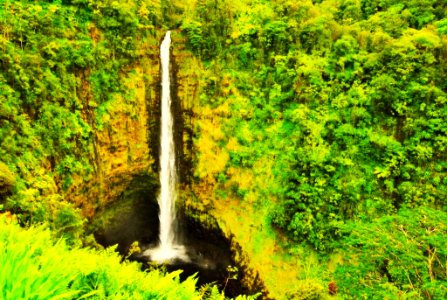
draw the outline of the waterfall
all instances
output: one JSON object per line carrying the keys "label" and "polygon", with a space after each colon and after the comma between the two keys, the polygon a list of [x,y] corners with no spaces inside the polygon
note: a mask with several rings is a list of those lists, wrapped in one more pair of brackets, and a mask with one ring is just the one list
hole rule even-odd
{"label": "waterfall", "polygon": [[171,249],[174,243],[174,231],[173,224],[175,220],[175,211],[176,191],[177,177],[175,165],[175,153],[173,135],[173,118],[171,110],[170,83],[170,63],[169,59],[170,51],[170,32],[168,31],[161,45],[160,52],[162,71],[161,113],[161,137],[160,141],[161,145],[160,160],[160,181],[161,191],[158,200],[160,211],[159,217],[160,221],[160,248]]}
{"label": "waterfall", "polygon": [[159,246],[155,249],[148,250],[152,260],[162,262],[177,258],[186,260],[186,254],[183,246],[176,244],[175,227],[175,221],[176,217],[175,204],[177,196],[176,190],[177,188],[177,173],[176,166],[175,147],[173,135],[173,117],[171,109],[170,74],[170,31],[168,31],[165,36],[160,48],[161,70],[161,75],[162,79],[161,84],[162,89],[161,96],[161,116],[160,157],[160,193],[158,197],[158,202],[160,211],[159,216],[160,223]]}

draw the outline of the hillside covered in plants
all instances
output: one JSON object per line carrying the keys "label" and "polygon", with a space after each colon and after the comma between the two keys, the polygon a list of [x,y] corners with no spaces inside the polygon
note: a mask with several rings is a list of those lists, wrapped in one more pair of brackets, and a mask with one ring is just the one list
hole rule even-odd
{"label": "hillside covered in plants", "polygon": [[152,0],[112,1],[108,0],[18,1],[0,0],[0,211],[14,216],[22,227],[45,223],[53,237],[63,237],[71,247],[94,245],[90,224],[107,204],[114,202],[136,176],[143,176],[156,194],[158,145],[159,47],[164,32],[172,30],[175,91],[183,122],[176,135],[182,143],[181,161],[185,175],[179,193],[186,214],[205,224],[211,216],[226,235],[233,238],[254,274],[265,286],[264,298],[280,299],[447,299],[447,4],[441,0],[322,0],[318,1],[210,0],[159,1]]}

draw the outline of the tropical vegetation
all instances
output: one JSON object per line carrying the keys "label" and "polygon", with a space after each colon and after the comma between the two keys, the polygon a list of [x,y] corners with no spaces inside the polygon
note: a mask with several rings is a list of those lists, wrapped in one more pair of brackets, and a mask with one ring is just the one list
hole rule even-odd
{"label": "tropical vegetation", "polygon": [[[380,0],[274,0],[194,0],[176,1],[134,0],[125,2],[106,0],[16,1],[0,0],[0,209],[13,213],[21,226],[44,223],[50,229],[54,238],[63,237],[73,249],[70,253],[63,244],[52,245],[47,257],[43,247],[13,248],[5,253],[4,275],[14,271],[32,286],[39,280],[48,280],[41,293],[59,293],[68,297],[107,297],[113,295],[144,297],[153,291],[148,278],[165,282],[180,297],[196,297],[192,279],[180,284],[175,274],[164,277],[157,272],[137,275],[134,265],[126,265],[130,275],[118,280],[118,259],[109,251],[104,252],[110,262],[110,274],[92,263],[83,267],[67,258],[82,255],[93,261],[91,251],[77,248],[92,242],[85,232],[88,217],[92,218],[102,201],[86,197],[81,204],[71,200],[71,194],[101,174],[97,163],[101,132],[114,133],[113,114],[118,110],[131,119],[141,118],[136,107],[136,88],[129,88],[141,60],[146,60],[166,29],[173,29],[173,42],[183,43],[191,57],[177,58],[197,85],[197,95],[192,101],[192,180],[186,205],[204,213],[209,211],[240,240],[274,298],[289,299],[447,299],[447,80],[447,4],[441,0]],[[56,255],[68,266],[55,269],[41,269],[46,278],[28,277],[39,265],[28,265],[30,256],[43,260]],[[2,226],[31,239],[35,229],[25,231],[3,222]],[[49,283],[53,277],[67,283],[55,286]],[[274,276],[289,272],[287,279],[279,282]],[[3,245],[12,245],[2,228]],[[0,286],[10,284],[5,277],[0,277]],[[137,286],[131,276],[136,276],[144,282]],[[46,245],[51,244],[47,233],[43,233]]]}

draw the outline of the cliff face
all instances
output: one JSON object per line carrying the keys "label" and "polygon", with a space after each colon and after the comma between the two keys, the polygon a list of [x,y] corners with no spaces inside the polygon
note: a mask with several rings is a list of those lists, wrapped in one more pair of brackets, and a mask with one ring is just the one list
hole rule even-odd
{"label": "cliff face", "polygon": [[[86,208],[83,212],[88,216],[94,215],[94,210],[90,210],[89,206],[97,205],[102,206],[114,200],[125,188],[133,176],[145,174],[158,178],[158,170],[160,119],[160,69],[159,46],[153,39],[151,45],[145,44],[141,45],[141,54],[137,64],[123,71],[124,84],[131,98],[117,95],[107,109],[107,113],[99,116],[92,99],[88,82],[85,82],[85,88],[82,94],[85,105],[85,118],[96,120],[92,125],[94,132],[90,156],[95,168],[95,176],[91,181],[85,182],[80,181],[70,187],[66,194],[71,199],[78,205]],[[197,118],[196,108],[200,107],[199,94],[201,88],[203,72],[203,67],[198,59],[185,49],[184,40],[179,31],[174,31],[172,35],[171,60],[173,109],[174,115],[174,137],[181,184],[185,187],[190,185],[192,181],[194,156],[193,151],[193,133]],[[92,195],[99,200],[95,203],[89,203],[86,194],[91,199]],[[164,32],[159,32],[158,40],[162,39]],[[105,124],[99,128],[98,124]]]}
{"label": "cliff face", "polygon": [[[224,103],[213,108],[203,104],[201,97],[205,90],[212,88],[218,79],[212,76],[214,71],[205,67],[199,58],[192,55],[190,51],[185,49],[185,41],[180,32],[174,32],[172,50],[175,81],[174,94],[181,113],[177,115],[176,144],[182,146],[178,150],[182,188],[179,200],[186,210],[187,216],[199,222],[206,228],[220,232],[230,241],[233,258],[240,268],[238,280],[251,292],[262,292],[266,297],[268,293],[261,274],[255,269],[245,248],[247,243],[239,239],[248,237],[235,234],[231,221],[226,216],[240,217],[236,201],[232,205],[218,204],[223,199],[219,199],[214,195],[220,184],[215,180],[219,173],[224,172],[229,156],[227,152],[222,150],[218,145],[222,141],[223,135],[220,127],[229,112],[228,105]],[[225,79],[217,84],[225,86]]]}
{"label": "cliff face", "polygon": [[91,159],[94,163],[95,171],[94,177],[89,182],[77,181],[66,193],[67,197],[78,206],[82,207],[84,215],[91,217],[95,212],[95,208],[101,207],[117,198],[128,186],[133,177],[143,174],[153,174],[154,152],[158,152],[154,133],[157,129],[156,121],[158,116],[157,110],[158,78],[158,60],[156,54],[153,54],[143,60],[129,71],[124,83],[133,96],[130,100],[120,96],[116,96],[110,105],[106,114],[98,117],[88,102],[88,95],[84,98],[87,103],[86,108],[86,115],[94,119],[100,118],[101,123],[106,124],[100,128],[94,126],[94,134],[91,155]]}
{"label": "cliff face", "polygon": [[194,107],[198,106],[199,92],[200,90],[201,66],[194,56],[185,48],[185,40],[179,31],[174,31],[172,35],[173,39],[172,41],[171,64],[173,80],[172,92],[175,118],[175,128],[174,136],[179,167],[179,176],[181,184],[188,185],[191,183],[193,173],[193,149],[194,123],[195,119],[194,112]]}
{"label": "cliff face", "polygon": [[[125,86],[130,91],[131,99],[120,96],[116,96],[107,110],[107,114],[98,117],[91,102],[90,88],[87,81],[82,96],[86,105],[85,115],[86,119],[101,120],[92,124],[94,131],[94,138],[90,155],[95,168],[95,175],[91,181],[85,182],[81,180],[71,186],[65,195],[78,206],[82,207],[85,215],[90,217],[94,215],[96,209],[114,201],[129,185],[133,177],[140,175],[148,175],[154,178],[158,178],[158,170],[160,119],[160,68],[159,45],[154,42],[158,39],[153,39],[151,43],[141,44],[140,57],[137,64],[124,71]],[[171,52],[172,89],[174,118],[174,135],[181,185],[186,186],[191,183],[193,166],[193,141],[194,107],[198,105],[201,66],[199,62],[189,51],[185,50],[184,41],[179,32],[174,31]],[[107,124],[99,128],[93,125],[97,123]],[[162,39],[164,32],[159,32],[158,40]]]}
{"label": "cliff face", "polygon": [[237,195],[235,187],[245,191],[252,185],[265,185],[264,181],[273,180],[272,178],[259,176],[260,170],[271,168],[271,161],[265,164],[257,164],[252,168],[238,168],[230,167],[230,153],[237,153],[243,148],[231,134],[232,127],[228,122],[231,115],[245,112],[231,111],[232,101],[240,96],[235,86],[235,82],[213,64],[205,66],[200,59],[184,49],[184,40],[177,33],[173,37],[173,54],[175,63],[176,87],[177,99],[182,106],[182,160],[183,175],[186,179],[183,183],[180,199],[185,207],[187,215],[211,229],[220,231],[230,241],[234,260],[242,271],[238,278],[250,292],[262,292],[264,298],[283,299],[289,291],[294,290],[296,286],[312,284],[306,281],[297,282],[299,269],[294,259],[289,256],[287,262],[282,261],[285,254],[267,220],[268,209],[261,207],[257,201],[263,197],[259,194],[250,194],[244,198]]}

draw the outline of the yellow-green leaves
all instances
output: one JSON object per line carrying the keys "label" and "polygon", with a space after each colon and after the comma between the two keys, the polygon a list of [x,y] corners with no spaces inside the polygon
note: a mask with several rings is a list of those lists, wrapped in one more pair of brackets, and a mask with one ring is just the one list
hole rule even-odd
{"label": "yellow-green leaves", "polygon": [[125,262],[121,264],[121,259],[113,249],[98,251],[76,248],[69,250],[63,241],[53,242],[49,232],[40,227],[33,227],[26,230],[0,216],[0,263],[2,267],[0,271],[0,299],[7,299],[142,299],[185,299],[204,299],[196,290],[196,278],[191,277],[180,283],[179,275],[181,271],[165,274],[159,271],[143,272],[138,264]]}
{"label": "yellow-green leaves", "polygon": [[11,192],[16,180],[15,176],[10,170],[7,165],[0,161],[0,196],[7,193]]}

